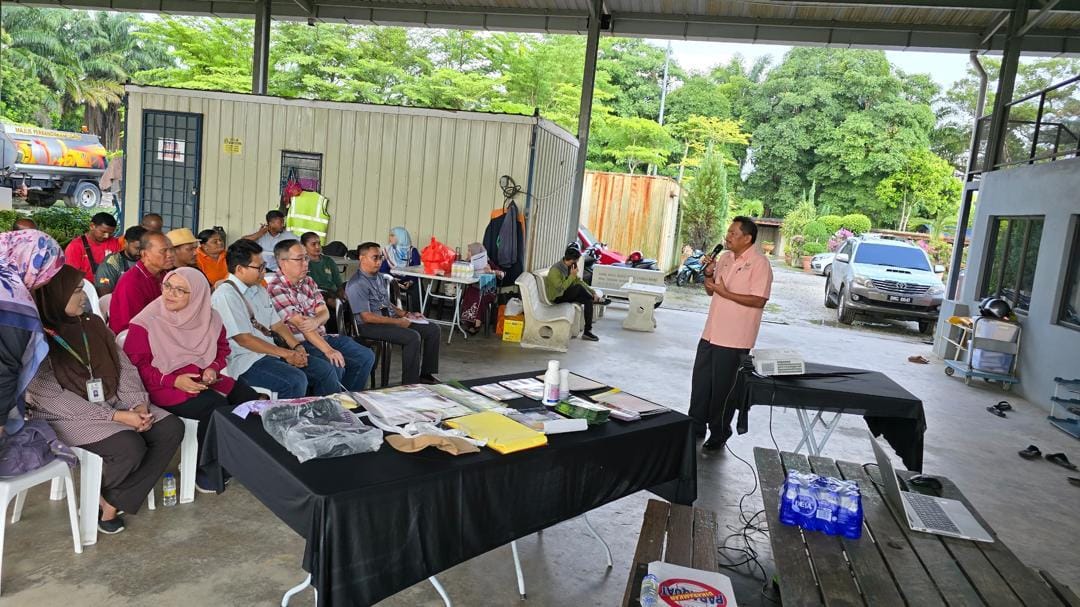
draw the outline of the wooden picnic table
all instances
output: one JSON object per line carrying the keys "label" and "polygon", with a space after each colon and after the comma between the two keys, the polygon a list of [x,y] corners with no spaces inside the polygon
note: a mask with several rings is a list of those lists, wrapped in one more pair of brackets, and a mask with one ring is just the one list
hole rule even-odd
{"label": "wooden picnic table", "polygon": [[[756,447],[755,454],[782,602],[799,606],[910,605],[973,605],[1042,607],[1080,604],[1076,595],[1045,572],[1035,572],[1019,560],[997,536],[953,483],[939,476],[943,485],[940,496],[963,501],[977,519],[997,540],[990,544],[913,531],[907,526],[904,512],[895,512],[887,503],[874,465],[872,479],[862,465]],[[859,481],[865,520],[863,535],[857,541],[803,530],[779,522],[779,493],[788,469]],[[907,478],[915,473],[901,472]]]}
{"label": "wooden picnic table", "polygon": [[655,500],[650,500],[647,505],[635,554],[622,604],[625,607],[637,607],[639,603],[640,588],[650,562],[659,561],[706,571],[719,572],[717,552],[717,523],[716,514],[709,510]]}

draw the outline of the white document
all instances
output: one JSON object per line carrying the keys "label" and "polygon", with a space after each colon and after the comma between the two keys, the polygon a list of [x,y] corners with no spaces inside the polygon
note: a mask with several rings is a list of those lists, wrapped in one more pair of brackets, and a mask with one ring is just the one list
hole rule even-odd
{"label": "white document", "polygon": [[648,572],[657,576],[659,584],[658,592],[661,605],[669,605],[679,607],[737,607],[731,581],[726,575],[671,564],[659,561],[655,561],[648,564]]}

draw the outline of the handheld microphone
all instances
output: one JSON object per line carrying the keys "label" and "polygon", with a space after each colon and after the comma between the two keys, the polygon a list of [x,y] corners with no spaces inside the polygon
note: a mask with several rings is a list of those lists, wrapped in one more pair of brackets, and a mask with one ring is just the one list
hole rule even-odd
{"label": "handheld microphone", "polygon": [[711,253],[711,257],[714,258],[723,250],[723,243],[718,243],[714,248]]}

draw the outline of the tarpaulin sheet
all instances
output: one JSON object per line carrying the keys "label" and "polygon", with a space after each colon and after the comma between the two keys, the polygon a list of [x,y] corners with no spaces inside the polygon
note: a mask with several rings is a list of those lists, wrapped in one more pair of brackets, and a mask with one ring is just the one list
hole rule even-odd
{"label": "tarpaulin sheet", "polygon": [[922,401],[880,372],[806,362],[804,375],[762,377],[746,371],[738,372],[734,393],[740,408],[737,429],[740,434],[747,433],[749,409],[752,405],[776,406],[828,411],[863,416],[871,432],[876,436],[883,436],[901,458],[908,470],[921,471],[923,460],[923,436],[926,429],[926,421]]}
{"label": "tarpaulin sheet", "polygon": [[[672,411],[629,423],[610,421],[582,432],[552,435],[547,446],[503,456],[488,450],[457,457],[430,449],[412,454],[398,452],[385,443],[379,452],[300,462],[264,431],[258,418],[243,419],[219,409],[210,421],[202,463],[222,466],[286,524],[307,540],[302,566],[311,573],[320,605],[369,605],[475,556],[645,488],[673,502],[691,505],[696,497],[696,459],[690,418]],[[469,386],[538,375],[534,372],[463,382]],[[516,407],[536,407],[536,401],[520,399],[508,403]]]}

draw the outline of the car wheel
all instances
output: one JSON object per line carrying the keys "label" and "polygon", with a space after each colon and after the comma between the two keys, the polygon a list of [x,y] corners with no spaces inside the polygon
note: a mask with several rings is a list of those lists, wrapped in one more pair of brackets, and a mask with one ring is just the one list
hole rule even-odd
{"label": "car wheel", "polygon": [[850,325],[854,322],[855,315],[854,311],[851,310],[847,304],[847,296],[844,288],[842,285],[837,297],[838,301],[837,312],[837,319],[840,324]]}
{"label": "car wheel", "polygon": [[919,330],[921,334],[927,335],[931,335],[934,333],[936,326],[936,321],[927,321],[919,320],[918,323]]}
{"label": "car wheel", "polygon": [[827,277],[827,278],[831,276],[831,263],[824,267],[822,271],[823,275]]}
{"label": "car wheel", "polygon": [[824,306],[829,309],[834,309],[837,307],[837,303],[835,301],[832,296],[831,289],[831,277],[827,275],[825,283],[825,291]]}

